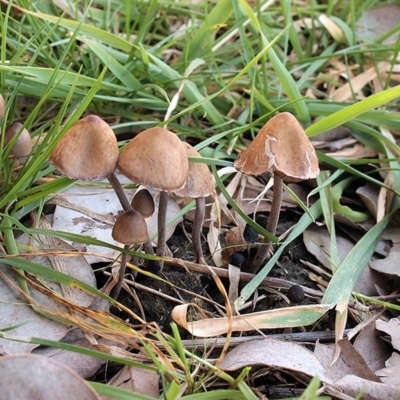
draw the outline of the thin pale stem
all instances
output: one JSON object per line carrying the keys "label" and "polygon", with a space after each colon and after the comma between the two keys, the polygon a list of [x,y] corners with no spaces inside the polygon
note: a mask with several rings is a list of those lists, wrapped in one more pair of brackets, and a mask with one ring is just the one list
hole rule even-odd
{"label": "thin pale stem", "polygon": [[[113,291],[112,298],[117,299],[121,289],[125,273],[128,256],[124,251],[121,256],[120,266],[117,283],[116,284]],[[129,249],[129,245],[125,245],[124,248],[125,250]]]}
{"label": "thin pale stem", "polygon": [[195,262],[201,264],[206,264],[203,254],[201,242],[202,227],[203,227],[205,212],[205,205],[206,205],[204,196],[196,199],[196,209],[193,223],[192,232],[192,243],[194,252],[196,257]]}
{"label": "thin pale stem", "polygon": [[[168,193],[161,190],[159,199],[158,218],[158,230],[157,245],[157,249],[156,254],[160,257],[165,257],[166,239],[166,220],[168,200]],[[163,266],[163,262],[164,261],[160,260],[159,267],[161,272]]]}
{"label": "thin pale stem", "polygon": [[[273,197],[272,200],[270,213],[267,225],[266,230],[273,235],[275,235],[280,213],[282,200],[283,185],[283,181],[281,177],[274,175]],[[260,268],[266,259],[269,258],[269,254],[272,244],[269,240],[265,238],[264,241],[265,245],[261,245],[258,250],[256,255],[250,266],[249,271],[251,273],[256,273]]]}
{"label": "thin pale stem", "polygon": [[131,205],[128,199],[125,194],[124,190],[115,174],[113,172],[108,178],[109,183],[110,183],[114,190],[117,196],[124,211],[127,211],[132,209]]}

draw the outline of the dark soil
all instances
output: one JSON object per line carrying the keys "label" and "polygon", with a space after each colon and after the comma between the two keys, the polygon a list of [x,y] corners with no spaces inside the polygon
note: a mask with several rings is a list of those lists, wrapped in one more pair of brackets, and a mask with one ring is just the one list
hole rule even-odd
{"label": "dark soil", "polygon": [[[185,302],[198,304],[206,312],[217,317],[215,308],[210,302],[200,300],[197,295],[207,297],[224,306],[225,300],[210,274],[187,271],[183,268],[165,265],[159,276],[176,286],[174,287],[162,281],[153,279],[139,274],[136,279],[138,283],[170,297]],[[271,277],[279,278],[311,288],[318,289],[316,285],[309,279],[307,271],[300,260],[309,261],[315,263],[314,257],[308,253],[304,245],[301,236],[287,246],[279,261],[272,270],[270,274]],[[156,322],[164,332],[170,333],[171,311],[178,303],[141,289],[135,289],[148,322]],[[178,226],[172,238],[168,241],[168,245],[175,258],[193,262],[194,258],[190,241],[184,233],[191,230],[191,223],[185,220],[184,227]],[[260,287],[257,294],[266,294],[265,298],[257,303],[255,308],[246,312],[266,310],[289,306],[277,292],[271,293],[268,288]],[[289,211],[281,213],[281,222],[278,228],[277,235],[282,234],[297,222],[299,215]],[[140,315],[139,307],[127,292],[122,290],[118,300],[133,311]],[[204,241],[203,251],[209,265],[213,265],[207,245]],[[129,318],[122,311],[113,308],[113,312],[121,318]],[[314,299],[308,297],[300,304],[308,304],[315,303]],[[190,334],[182,330],[181,334],[183,339],[190,339]],[[228,279],[221,278],[222,282],[228,290],[229,283]],[[259,223],[265,224],[266,215],[260,215]],[[204,228],[204,238],[208,231]],[[247,283],[243,282],[239,290]]]}

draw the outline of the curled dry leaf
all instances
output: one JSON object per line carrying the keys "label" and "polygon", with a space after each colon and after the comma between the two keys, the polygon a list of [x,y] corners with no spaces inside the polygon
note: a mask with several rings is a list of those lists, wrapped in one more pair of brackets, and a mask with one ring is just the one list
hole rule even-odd
{"label": "curled dry leaf", "polygon": [[258,329],[272,329],[292,327],[305,326],[312,324],[324,315],[329,309],[330,305],[309,305],[293,307],[257,312],[243,315],[235,316],[230,319],[226,317],[220,318],[203,319],[196,321],[192,321],[188,315],[188,308],[194,304],[184,304],[175,307],[171,314],[174,321],[189,331],[192,335],[202,337],[212,337],[227,333],[229,331],[240,331],[238,332],[252,331]]}
{"label": "curled dry leaf", "polygon": [[5,356],[0,359],[0,389],[1,397],[5,399],[22,400],[39,398],[42,400],[68,400],[72,399],[87,400],[98,400],[99,398],[91,386],[65,365],[41,356],[20,354],[20,355]]}
{"label": "curled dry leaf", "polygon": [[382,331],[390,335],[393,348],[397,350],[398,351],[400,351],[400,319],[398,318],[392,318],[391,320],[386,322],[387,321],[377,320],[376,323],[376,328],[380,331]]}
{"label": "curled dry leaf", "polygon": [[380,370],[376,371],[377,376],[387,385],[396,389],[396,391],[400,391],[400,354],[393,352],[392,356],[385,362],[385,367]]}
{"label": "curled dry leaf", "polygon": [[298,344],[292,342],[279,340],[266,337],[265,339],[257,340],[251,340],[237,346],[226,355],[219,366],[222,370],[231,371],[249,366],[260,365],[283,369],[311,377],[318,376],[323,382],[331,384],[332,382],[325,369],[316,356],[309,350]]}

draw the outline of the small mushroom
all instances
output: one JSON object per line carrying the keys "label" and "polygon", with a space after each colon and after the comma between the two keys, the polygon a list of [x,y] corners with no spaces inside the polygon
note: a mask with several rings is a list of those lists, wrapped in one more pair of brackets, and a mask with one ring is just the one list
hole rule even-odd
{"label": "small mushroom", "polygon": [[[240,154],[234,165],[237,170],[246,174],[256,176],[269,172],[274,174],[274,189],[270,215],[266,229],[271,233],[275,234],[282,201],[283,181],[292,182],[316,178],[320,172],[317,158],[313,147],[304,131],[294,116],[287,112],[283,112],[270,119],[262,128],[248,148]],[[271,243],[266,241],[267,245],[260,247],[248,271],[256,273],[268,255]]]}
{"label": "small mushroom", "polygon": [[137,191],[131,201],[131,205],[133,209],[141,213],[144,218],[150,218],[154,213],[155,209],[155,205],[153,197],[147,189],[142,189]]}
{"label": "small mushroom", "polygon": [[[124,149],[120,156],[117,164],[117,168],[132,181],[147,187],[155,189],[160,191],[158,218],[158,232],[157,255],[161,257],[165,256],[166,238],[166,215],[168,199],[168,192],[173,192],[179,190],[185,185],[188,174],[188,161],[185,148],[182,143],[176,135],[165,128],[159,127],[153,127],[142,132],[132,139]],[[162,260],[159,265],[161,271],[163,263]]]}
{"label": "small mushroom", "polygon": [[11,142],[14,142],[11,150],[11,154],[19,158],[27,157],[32,150],[32,142],[31,137],[27,129],[23,128],[23,125],[19,122],[15,122],[6,129],[5,137],[5,141],[4,141],[6,145]]}
{"label": "small mushroom", "polygon": [[[136,246],[145,243],[148,239],[148,231],[146,222],[142,214],[135,210],[131,209],[120,214],[115,223],[112,232],[112,237],[117,241],[125,245],[126,250],[131,245]],[[117,282],[113,292],[113,297],[117,298],[122,286],[123,279],[125,274],[127,258],[127,254],[124,252],[121,257],[120,268]]]}
{"label": "small mushroom", "polygon": [[[196,202],[196,209],[193,223],[192,234],[192,239],[193,247],[196,259],[196,263],[206,264],[203,254],[201,243],[201,237],[204,220],[206,203],[205,198],[213,193],[214,187],[214,181],[211,173],[206,164],[203,163],[190,162],[187,180],[185,186],[181,189],[175,192],[175,194],[181,197],[185,197],[194,198]],[[189,143],[183,143],[187,152],[187,156],[192,157],[202,157]]]}
{"label": "small mushroom", "polygon": [[3,97],[0,93],[0,119],[4,117],[5,113],[5,102]]}

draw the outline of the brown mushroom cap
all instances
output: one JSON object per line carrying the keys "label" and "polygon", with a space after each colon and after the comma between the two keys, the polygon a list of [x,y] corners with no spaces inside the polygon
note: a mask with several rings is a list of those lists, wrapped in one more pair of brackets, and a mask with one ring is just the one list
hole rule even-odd
{"label": "brown mushroom cap", "polygon": [[18,135],[18,137],[13,146],[10,153],[17,157],[25,157],[29,155],[32,150],[32,141],[29,133],[27,129],[21,127],[24,126],[19,122],[15,122],[7,128],[5,136],[5,144],[8,144],[14,137]]}
{"label": "brown mushroom cap", "polygon": [[255,176],[263,174],[267,172],[273,172],[286,181],[293,182],[310,179],[317,177],[320,171],[318,161],[313,147],[307,136],[295,117],[291,113],[283,112],[270,119],[261,129],[254,140],[245,151],[242,152],[234,164],[235,168],[244,173]]}
{"label": "brown mushroom cap", "polygon": [[148,231],[146,222],[144,218],[138,211],[133,210],[129,210],[119,215],[116,221],[112,230],[112,237],[117,241],[122,244],[129,245],[140,244],[146,242],[148,238]]}
{"label": "brown mushroom cap", "polygon": [[137,191],[131,201],[132,208],[142,214],[144,218],[148,218],[154,214],[155,209],[155,205],[153,197],[147,189],[142,189]]}
{"label": "brown mushroom cap", "polygon": [[[214,184],[213,176],[210,171],[207,165],[203,163],[189,163],[189,169],[187,179],[185,185],[181,190],[175,191],[175,194],[181,197],[187,197],[194,198],[205,197],[209,196],[213,192]],[[200,157],[202,156],[189,144],[184,142],[183,144],[186,150],[187,156]]]}
{"label": "brown mushroom cap", "polygon": [[186,181],[188,173],[188,161],[185,149],[179,138],[173,133],[164,128],[158,127],[153,127],[142,132],[130,141],[121,154],[118,161],[117,168],[132,181],[161,191],[173,191],[178,190],[183,187]]}
{"label": "brown mushroom cap", "polygon": [[80,120],[72,127],[68,130],[55,147],[50,157],[50,162],[62,173],[71,179],[94,180],[102,180],[110,176],[115,170],[119,154],[117,141],[113,131],[109,125],[99,117],[94,115],[89,115]]}
{"label": "brown mushroom cap", "polygon": [[5,102],[3,97],[0,93],[0,118],[3,118],[5,114]]}

